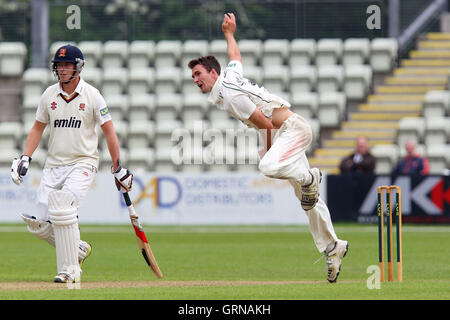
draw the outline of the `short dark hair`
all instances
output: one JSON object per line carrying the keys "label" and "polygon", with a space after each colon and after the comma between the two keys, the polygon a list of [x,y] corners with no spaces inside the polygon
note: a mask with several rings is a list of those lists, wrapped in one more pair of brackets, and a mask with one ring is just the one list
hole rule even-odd
{"label": "short dark hair", "polygon": [[221,68],[220,64],[217,59],[213,56],[205,56],[195,59],[191,60],[188,64],[188,68],[192,69],[197,65],[199,64],[203,66],[209,73],[213,69],[218,73],[216,74],[220,74]]}

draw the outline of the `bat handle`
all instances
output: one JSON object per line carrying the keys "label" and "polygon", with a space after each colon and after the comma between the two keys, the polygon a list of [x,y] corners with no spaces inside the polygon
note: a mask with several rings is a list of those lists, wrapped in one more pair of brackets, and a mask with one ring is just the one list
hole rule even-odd
{"label": "bat handle", "polygon": [[130,198],[128,192],[124,192],[126,193],[123,193],[123,195],[125,202],[127,206],[128,207],[132,205],[131,199]]}

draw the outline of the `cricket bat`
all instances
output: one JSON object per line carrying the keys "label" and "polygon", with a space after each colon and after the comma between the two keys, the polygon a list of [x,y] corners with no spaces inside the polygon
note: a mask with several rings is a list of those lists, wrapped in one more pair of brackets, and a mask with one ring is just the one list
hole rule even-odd
{"label": "cricket bat", "polygon": [[145,260],[155,275],[159,278],[163,277],[162,273],[153,254],[143,229],[140,223],[139,218],[137,214],[131,201],[128,193],[123,193],[123,196],[128,209],[129,214],[131,222],[136,234],[137,238],[138,245]]}

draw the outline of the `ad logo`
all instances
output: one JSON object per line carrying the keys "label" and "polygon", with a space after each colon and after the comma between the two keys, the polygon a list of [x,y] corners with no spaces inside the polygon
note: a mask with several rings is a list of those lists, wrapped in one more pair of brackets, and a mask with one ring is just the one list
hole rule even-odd
{"label": "ad logo", "polygon": [[444,216],[446,204],[450,206],[450,187],[445,188],[445,178],[440,176],[434,176],[422,177],[420,179],[408,176],[400,176],[394,180],[386,176],[380,176],[375,179],[367,193],[359,209],[359,214],[368,216],[372,214],[377,203],[376,194],[377,186],[394,184],[399,186],[402,190],[402,201],[403,211],[405,215],[410,215],[420,213],[427,216]]}
{"label": "ad logo", "polygon": [[[136,205],[143,200],[150,199],[154,208],[171,208],[177,205],[180,201],[182,197],[182,189],[180,184],[178,180],[174,178],[166,176],[162,176],[158,177],[154,177],[144,186],[142,191],[133,203]],[[143,184],[138,180],[136,179],[137,184]]]}

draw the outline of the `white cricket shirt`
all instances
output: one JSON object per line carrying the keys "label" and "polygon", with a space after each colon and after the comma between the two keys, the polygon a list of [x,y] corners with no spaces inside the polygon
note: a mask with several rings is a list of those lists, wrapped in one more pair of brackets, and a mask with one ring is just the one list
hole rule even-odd
{"label": "white cricket shirt", "polygon": [[45,167],[56,167],[72,165],[79,162],[91,164],[97,168],[99,159],[98,148],[98,136],[96,130],[96,124],[102,125],[106,122],[112,119],[105,101],[103,97],[97,89],[90,85],[81,78],[74,92],[71,96],[62,91],[59,83],[53,85],[47,88],[42,95],[40,101],[36,114],[36,120],[40,122],[49,124],[50,130],[48,145],[48,152]]}
{"label": "white cricket shirt", "polygon": [[256,108],[262,111],[267,118],[271,119],[273,110],[282,107],[290,107],[289,103],[280,97],[270,93],[263,87],[261,87],[247,79],[243,75],[243,71],[242,62],[233,59],[221,73],[213,87],[208,98],[210,102],[215,104],[219,109],[228,111],[231,116],[241,121],[249,127],[256,128],[256,126],[248,120]]}

